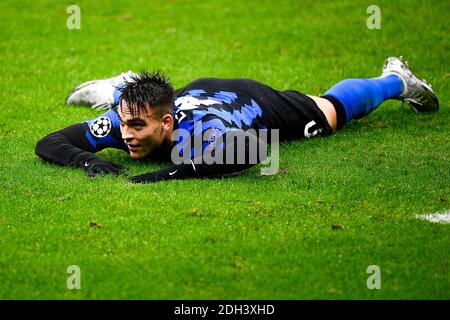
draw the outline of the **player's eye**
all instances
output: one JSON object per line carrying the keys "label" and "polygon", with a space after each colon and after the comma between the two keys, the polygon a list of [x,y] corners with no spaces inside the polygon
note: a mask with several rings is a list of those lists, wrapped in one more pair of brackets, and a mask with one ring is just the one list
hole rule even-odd
{"label": "player's eye", "polygon": [[145,126],[142,124],[136,123],[138,124],[134,124],[130,126],[138,130],[143,128]]}

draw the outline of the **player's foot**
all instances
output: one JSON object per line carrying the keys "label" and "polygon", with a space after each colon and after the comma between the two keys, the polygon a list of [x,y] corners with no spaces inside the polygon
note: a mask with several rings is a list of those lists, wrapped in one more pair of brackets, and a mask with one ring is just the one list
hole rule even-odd
{"label": "player's foot", "polygon": [[68,96],[65,103],[69,105],[76,104],[88,105],[95,109],[110,109],[114,104],[114,92],[117,86],[123,82],[124,80],[131,81],[131,76],[136,75],[131,71],[129,71],[112,78],[90,81],[83,83],[75,88]]}
{"label": "player's foot", "polygon": [[382,76],[386,76],[390,74],[394,74],[400,77],[404,85],[404,89],[402,93],[398,98],[398,99],[403,101],[410,105],[411,108],[417,112],[431,112],[439,110],[439,104],[438,99],[431,86],[424,80],[418,79],[411,71],[406,61],[405,62],[401,56],[399,58],[395,57],[389,57],[385,62],[382,71]]}

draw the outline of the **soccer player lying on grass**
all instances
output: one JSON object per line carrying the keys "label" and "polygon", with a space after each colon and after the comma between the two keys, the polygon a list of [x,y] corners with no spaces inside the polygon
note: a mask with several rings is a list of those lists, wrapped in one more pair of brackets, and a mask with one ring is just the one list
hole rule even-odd
{"label": "soccer player lying on grass", "polygon": [[[387,99],[397,99],[407,103],[417,112],[437,111],[439,107],[438,100],[430,85],[416,77],[402,59],[391,57],[384,64],[381,77],[368,79],[347,79],[336,84],[321,97],[310,96],[291,90],[280,92],[264,84],[248,79],[219,79],[207,78],[194,81],[184,87],[174,91],[167,79],[158,73],[151,74],[144,72],[138,75],[128,72],[114,78],[88,82],[77,87],[67,98],[67,104],[88,104],[95,108],[112,108],[96,119],[73,125],[44,137],[36,144],[36,154],[48,161],[63,165],[83,168],[89,176],[110,174],[117,175],[123,168],[99,157],[94,154],[105,148],[115,148],[124,150],[134,159],[171,160],[175,165],[154,172],[132,177],[130,181],[140,183],[228,174],[245,169],[265,159],[265,140],[257,133],[266,132],[269,136],[273,129],[278,129],[279,140],[293,140],[318,135],[325,136],[334,133],[350,121],[367,115]],[[233,141],[243,137],[246,143],[239,145]]]}

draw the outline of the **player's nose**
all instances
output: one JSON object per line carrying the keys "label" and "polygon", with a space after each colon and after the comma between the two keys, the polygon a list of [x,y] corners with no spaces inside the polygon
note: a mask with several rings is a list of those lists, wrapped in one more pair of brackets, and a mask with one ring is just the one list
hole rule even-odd
{"label": "player's nose", "polygon": [[121,128],[121,132],[122,138],[125,142],[130,142],[134,137],[131,130],[128,129],[127,126],[125,126]]}

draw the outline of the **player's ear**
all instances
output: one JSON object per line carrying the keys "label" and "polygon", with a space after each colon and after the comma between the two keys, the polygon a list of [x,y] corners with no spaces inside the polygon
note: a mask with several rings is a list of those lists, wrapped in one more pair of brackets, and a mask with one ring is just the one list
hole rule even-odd
{"label": "player's ear", "polygon": [[162,127],[164,131],[167,131],[172,128],[174,119],[172,115],[167,113],[162,116]]}

